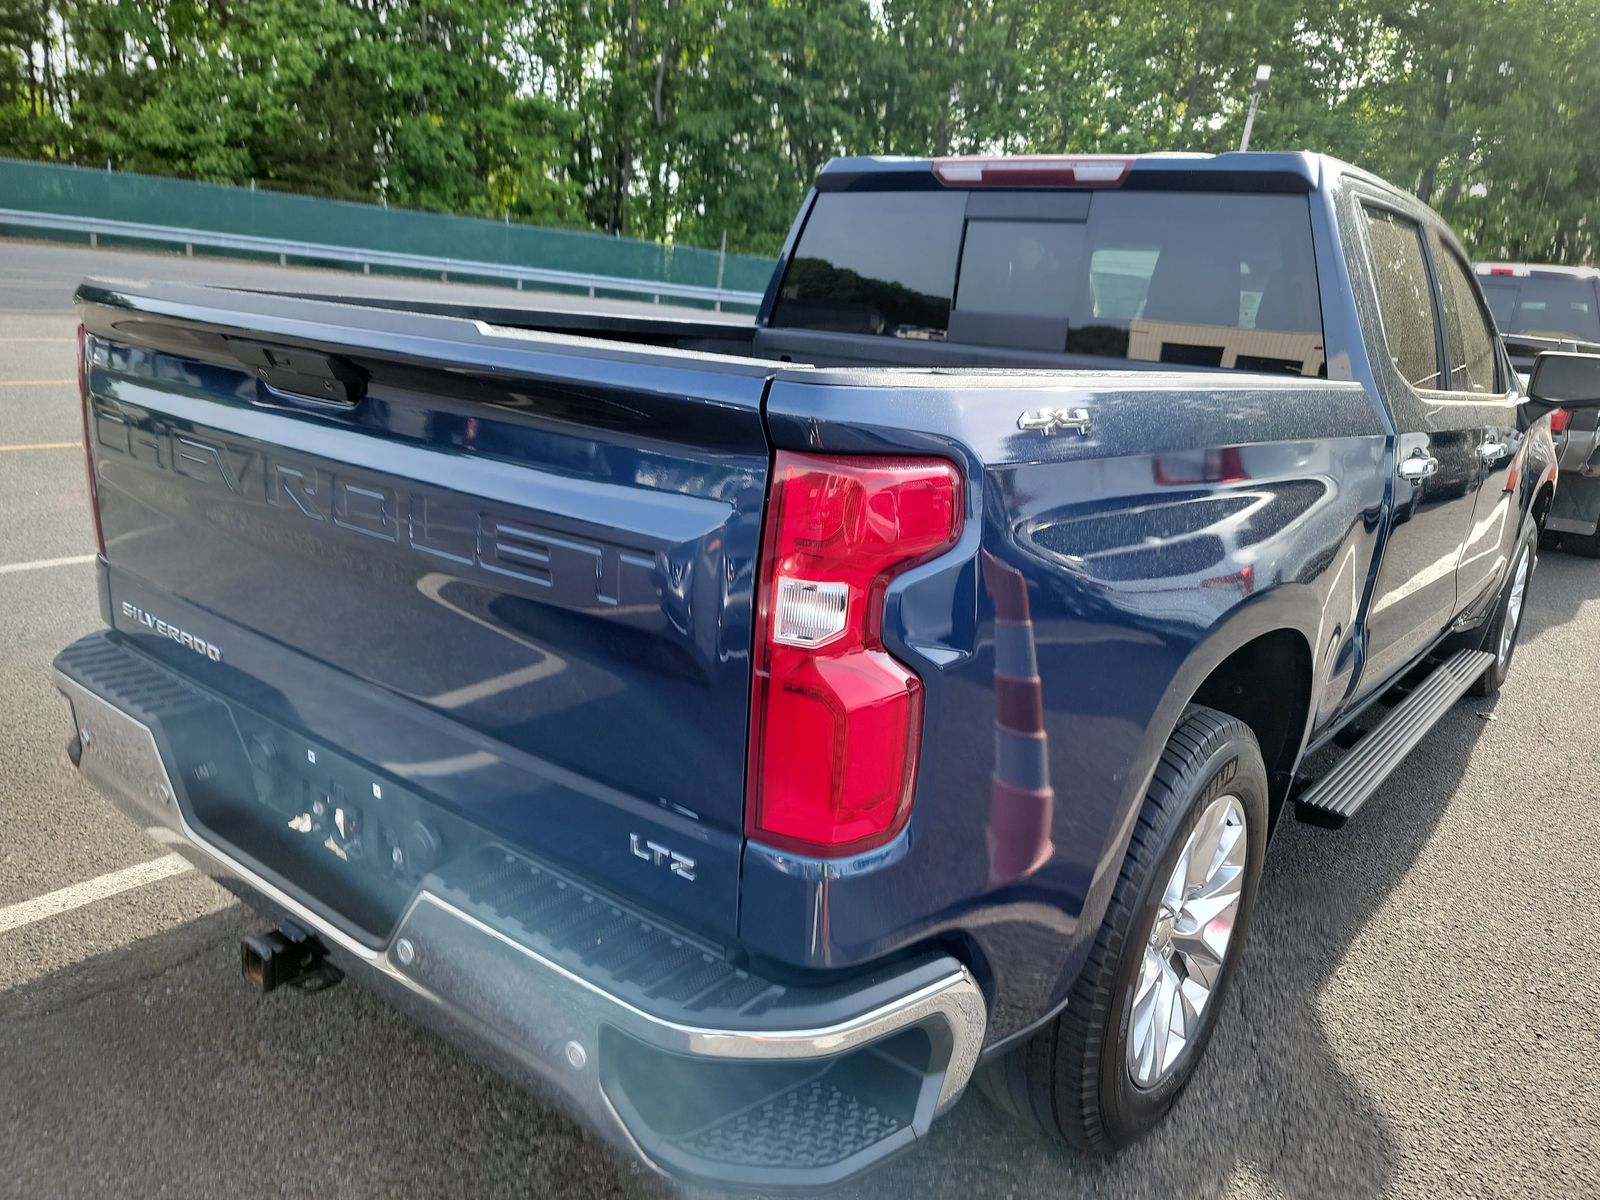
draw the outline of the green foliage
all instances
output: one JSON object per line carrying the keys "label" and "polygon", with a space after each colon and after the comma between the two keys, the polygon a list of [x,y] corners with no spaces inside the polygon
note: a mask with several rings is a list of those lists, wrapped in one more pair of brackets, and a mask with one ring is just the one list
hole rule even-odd
{"label": "green foliage", "polygon": [[1325,149],[1412,189],[1441,210],[1477,255],[1568,262],[1600,260],[1600,0],[1019,0],[0,0],[0,154],[118,168],[654,238],[760,253],[776,251],[812,175],[836,153],[943,154],[1038,151],[1225,150],[1237,144],[1256,63],[1271,62],[1275,75],[1255,126],[1254,147]]}

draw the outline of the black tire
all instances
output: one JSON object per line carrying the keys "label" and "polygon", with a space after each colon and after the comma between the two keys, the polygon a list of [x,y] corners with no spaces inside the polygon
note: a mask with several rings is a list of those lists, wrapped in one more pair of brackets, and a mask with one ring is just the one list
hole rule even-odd
{"label": "black tire", "polygon": [[[1486,624],[1484,636],[1479,648],[1496,655],[1495,659],[1470,688],[1471,694],[1481,697],[1492,696],[1499,692],[1509,674],[1518,642],[1537,561],[1538,534],[1536,529],[1530,527],[1520,539],[1510,561],[1512,565],[1502,589],[1493,617]],[[1520,604],[1517,608],[1508,646],[1502,655],[1501,647],[1507,624],[1513,621],[1511,600],[1524,554],[1527,562],[1527,572]]]}
{"label": "black tire", "polygon": [[[1036,1035],[980,1069],[979,1086],[1002,1111],[1028,1120],[1075,1148],[1108,1155],[1142,1136],[1165,1116],[1193,1073],[1214,1028],[1246,934],[1259,883],[1269,829],[1268,778],[1255,737],[1243,722],[1211,709],[1191,705],[1166,746],[1145,801],[1105,918],[1063,1012]],[[1198,819],[1213,800],[1226,795],[1238,797],[1245,815],[1246,854],[1240,902],[1218,982],[1202,1011],[1198,1030],[1166,1077],[1147,1090],[1136,1085],[1126,1059],[1127,1030],[1146,939],[1154,924],[1162,892]]]}

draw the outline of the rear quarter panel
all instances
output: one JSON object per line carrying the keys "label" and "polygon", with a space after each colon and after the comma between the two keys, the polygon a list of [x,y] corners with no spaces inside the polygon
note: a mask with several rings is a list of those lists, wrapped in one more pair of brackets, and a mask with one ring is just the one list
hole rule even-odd
{"label": "rear quarter panel", "polygon": [[[968,478],[969,519],[958,548],[900,579],[890,591],[885,641],[924,678],[925,736],[911,821],[890,845],[844,862],[823,863],[746,844],[741,893],[741,940],[788,962],[818,967],[864,961],[929,937],[961,942],[989,979],[992,1041],[1020,1030],[1060,1003],[1104,910],[1155,762],[1183,708],[1212,668],[1255,636],[1292,629],[1310,649],[1312,713],[1336,711],[1361,661],[1357,618],[1370,580],[1384,502],[1385,426],[1376,401],[1358,384],[1193,374],[1029,375],[930,373],[915,384],[879,373],[841,371],[780,375],[768,395],[769,432],[779,448],[845,453],[925,453],[956,459]],[[1044,405],[1087,408],[1094,423],[1089,435],[1019,431],[1018,415]],[[1025,671],[1030,649],[1037,666],[1043,720],[1016,715],[1016,687],[996,677]]]}

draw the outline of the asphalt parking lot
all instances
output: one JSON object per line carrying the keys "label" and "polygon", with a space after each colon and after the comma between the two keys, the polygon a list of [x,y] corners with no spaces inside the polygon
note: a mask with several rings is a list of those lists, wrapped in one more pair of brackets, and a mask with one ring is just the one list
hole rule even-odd
{"label": "asphalt parking lot", "polygon": [[[98,626],[74,373],[71,289],[84,274],[226,280],[316,290],[361,286],[398,294],[447,294],[439,285],[0,242],[0,954],[0,1195],[366,1196],[658,1196],[664,1189],[555,1112],[348,985],[321,995],[254,996],[238,977],[238,940],[258,923],[218,887],[173,863],[78,780],[63,751],[67,711],[50,683],[49,662],[60,646]],[[1159,1133],[1109,1164],[1085,1161],[1009,1127],[979,1096],[966,1097],[921,1147],[855,1186],[849,1196],[1156,1197],[1597,1196],[1600,1180],[1600,561],[1543,553],[1513,675],[1498,702],[1462,701],[1345,832],[1285,824],[1269,856],[1265,892],[1223,1024],[1191,1089]]]}

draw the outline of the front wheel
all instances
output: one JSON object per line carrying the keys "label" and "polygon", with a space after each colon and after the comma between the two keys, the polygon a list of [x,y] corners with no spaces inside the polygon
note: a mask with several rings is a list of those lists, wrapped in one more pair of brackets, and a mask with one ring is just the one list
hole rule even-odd
{"label": "front wheel", "polygon": [[1241,721],[1214,710],[1192,706],[1166,746],[1137,823],[1108,911],[1063,1013],[1041,1032],[983,1069],[979,1086],[1005,1111],[1030,1119],[1074,1147],[1108,1154],[1135,1140],[1160,1121],[1190,1078],[1217,1021],[1224,992],[1236,964],[1259,884],[1268,830],[1267,776],[1255,737]]}
{"label": "front wheel", "polygon": [[1530,584],[1537,562],[1537,531],[1530,528],[1521,538],[1511,560],[1512,565],[1495,612],[1486,627],[1481,649],[1494,654],[1494,659],[1471,688],[1472,695],[1489,696],[1497,693],[1506,680],[1517,645]]}

